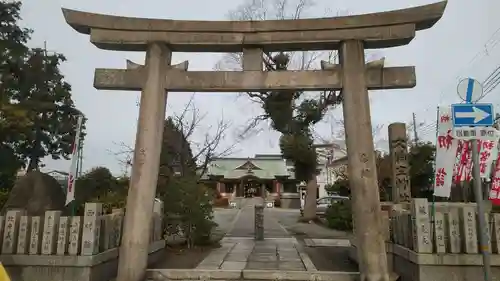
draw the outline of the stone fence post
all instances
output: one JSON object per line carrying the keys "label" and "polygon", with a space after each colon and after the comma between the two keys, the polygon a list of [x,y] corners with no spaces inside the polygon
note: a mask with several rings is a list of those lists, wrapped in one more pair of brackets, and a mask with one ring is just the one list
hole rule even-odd
{"label": "stone fence post", "polygon": [[255,210],[254,217],[255,215],[255,220],[254,229],[255,227],[254,233],[255,231],[254,238],[255,240],[260,241],[264,240],[264,206],[260,204],[259,205],[255,205]]}

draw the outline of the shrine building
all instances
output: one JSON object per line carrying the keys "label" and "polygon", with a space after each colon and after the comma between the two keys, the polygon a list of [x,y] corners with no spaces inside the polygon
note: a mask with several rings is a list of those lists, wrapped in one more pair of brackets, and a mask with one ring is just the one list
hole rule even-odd
{"label": "shrine building", "polygon": [[200,181],[217,190],[222,196],[231,200],[248,197],[261,197],[268,200],[279,200],[283,208],[300,208],[300,200],[298,186],[298,181],[294,179],[293,164],[289,163],[280,155],[268,155],[258,154],[251,158],[215,158],[209,164],[206,172]]}

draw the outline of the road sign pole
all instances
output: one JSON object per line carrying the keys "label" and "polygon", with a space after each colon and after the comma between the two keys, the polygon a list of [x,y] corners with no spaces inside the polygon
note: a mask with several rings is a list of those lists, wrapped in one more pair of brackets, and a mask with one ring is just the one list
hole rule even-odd
{"label": "road sign pole", "polygon": [[482,182],[481,183],[479,161],[478,141],[476,140],[471,140],[472,149],[473,173],[475,197],[477,205],[478,220],[480,232],[479,240],[480,250],[482,254],[483,258],[484,272],[484,281],[492,281],[491,265],[489,243],[489,236],[487,224],[485,217],[485,209],[483,197]]}

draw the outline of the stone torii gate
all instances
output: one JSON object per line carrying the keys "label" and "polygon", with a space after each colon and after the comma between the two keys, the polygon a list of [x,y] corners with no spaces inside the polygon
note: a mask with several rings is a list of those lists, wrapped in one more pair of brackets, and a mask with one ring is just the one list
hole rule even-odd
{"label": "stone torii gate", "polygon": [[[361,281],[388,281],[385,245],[380,229],[381,220],[378,188],[371,126],[368,90],[411,88],[416,85],[415,70],[413,66],[395,67],[365,67],[364,50],[406,45],[413,39],[417,31],[430,28],[441,18],[446,6],[446,1],[413,8],[370,14],[343,17],[291,20],[245,21],[188,21],[134,18],[103,15],[63,9],[64,16],[68,24],[78,32],[89,35],[92,43],[99,48],[107,50],[130,51],[146,51],[145,65],[129,63],[127,69],[96,69],[94,85],[97,89],[142,91],[131,181],[128,196],[117,281],[139,281],[144,277],[147,261],[151,217],[157,180],[162,133],[168,92],[249,92],[291,90],[315,91],[322,90],[341,90],[344,96],[343,107],[348,155],[348,171],[352,188],[353,214],[361,277]],[[263,72],[263,52],[286,51],[330,50],[340,50],[340,65],[330,65],[323,63],[323,70]],[[187,65],[171,66],[172,52],[243,52],[243,71],[187,71]]]}

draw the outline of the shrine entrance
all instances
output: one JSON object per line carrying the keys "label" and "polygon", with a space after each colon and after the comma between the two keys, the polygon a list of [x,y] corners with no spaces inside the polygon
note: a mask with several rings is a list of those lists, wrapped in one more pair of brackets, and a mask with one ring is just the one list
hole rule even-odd
{"label": "shrine entrance", "polygon": [[250,179],[246,179],[248,180],[243,181],[243,197],[248,198],[259,197],[263,197],[264,195],[263,186],[257,181]]}
{"label": "shrine entrance", "polygon": [[[411,8],[379,13],[341,17],[292,20],[233,21],[187,21],[121,17],[62,9],[68,24],[78,32],[89,35],[92,43],[100,49],[123,51],[146,51],[145,65],[129,64],[126,69],[95,69],[94,88],[106,90],[125,90],[142,91],[131,180],[125,215],[122,245],[128,245],[120,248],[117,280],[142,281],[147,267],[148,250],[151,230],[148,226],[153,216],[153,205],[158,173],[167,96],[167,92],[219,92],[320,91],[341,93],[348,155],[348,173],[357,186],[352,191],[357,248],[357,255],[360,262],[360,280],[389,280],[385,242],[380,229],[381,216],[376,168],[368,90],[413,88],[416,84],[415,68],[411,66],[387,67],[382,63],[368,65],[365,60],[365,49],[379,49],[407,45],[415,36],[417,31],[431,28],[443,15],[447,1]],[[338,51],[339,65],[322,62],[321,69],[309,71],[264,71],[264,57],[272,52],[317,51]],[[171,65],[172,52],[213,52],[242,53],[242,71],[187,71],[186,65],[178,66]]]}

